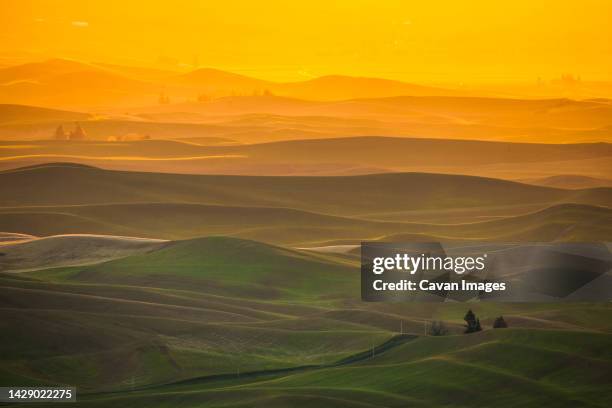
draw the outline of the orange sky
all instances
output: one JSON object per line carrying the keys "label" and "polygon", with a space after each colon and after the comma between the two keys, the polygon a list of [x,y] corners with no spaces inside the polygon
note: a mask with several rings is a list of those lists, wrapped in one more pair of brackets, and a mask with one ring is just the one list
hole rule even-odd
{"label": "orange sky", "polygon": [[383,77],[422,82],[475,82],[550,79],[567,72],[592,80],[612,80],[612,26],[609,21],[612,11],[612,0],[571,0],[457,1],[313,0],[305,2],[275,1],[202,1],[186,0],[162,1],[2,0],[0,18],[0,55],[14,55],[18,52],[35,57],[64,57],[144,65],[171,66],[175,61],[187,69],[195,65],[227,69],[271,80],[296,80],[332,73]]}

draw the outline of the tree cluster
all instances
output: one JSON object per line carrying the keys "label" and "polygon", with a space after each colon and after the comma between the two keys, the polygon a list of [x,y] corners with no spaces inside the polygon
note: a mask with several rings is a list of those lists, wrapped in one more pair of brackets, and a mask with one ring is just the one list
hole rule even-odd
{"label": "tree cluster", "polygon": [[54,139],[59,140],[83,140],[87,139],[87,135],[83,128],[81,127],[79,123],[76,123],[74,130],[67,132],[64,129],[63,125],[59,125],[56,130],[54,135]]}

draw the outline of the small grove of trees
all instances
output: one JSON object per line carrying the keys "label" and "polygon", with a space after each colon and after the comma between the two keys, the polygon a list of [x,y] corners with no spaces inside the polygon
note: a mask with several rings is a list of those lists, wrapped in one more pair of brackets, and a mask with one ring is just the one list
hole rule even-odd
{"label": "small grove of trees", "polygon": [[[480,321],[476,316],[470,308],[463,319],[466,321],[466,328],[465,333],[472,333],[477,332],[482,330],[481,326]],[[494,320],[493,325],[493,329],[504,328],[508,328],[508,325],[503,316],[499,316]]]}
{"label": "small grove of trees", "polygon": [[63,125],[59,125],[56,129],[54,135],[54,139],[59,140],[84,140],[88,137],[86,133],[79,123],[75,123],[75,129],[69,132],[66,132]]}
{"label": "small grove of trees", "polygon": [[[463,319],[466,323],[465,328],[465,334],[482,331],[482,327],[479,319],[470,308]],[[428,325],[426,327],[426,335],[433,336],[444,336],[449,334],[449,330],[443,321],[433,321]],[[503,328],[507,328],[509,327],[503,316],[499,316],[494,321],[492,326],[494,329]]]}
{"label": "small grove of trees", "polygon": [[493,327],[494,329],[501,328],[506,328],[509,326],[503,317],[504,316],[499,316],[494,320]]}

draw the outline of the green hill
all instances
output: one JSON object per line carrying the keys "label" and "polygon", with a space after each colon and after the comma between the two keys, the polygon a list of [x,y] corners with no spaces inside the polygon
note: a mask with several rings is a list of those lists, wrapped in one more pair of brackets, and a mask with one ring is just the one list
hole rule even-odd
{"label": "green hill", "polygon": [[359,291],[358,273],[353,266],[336,262],[328,258],[245,240],[212,237],[170,243],[157,250],[95,265],[45,270],[29,273],[0,275],[0,329],[11,334],[2,338],[0,347],[8,353],[0,373],[0,378],[9,382],[19,379],[21,384],[66,382],[90,389],[128,389],[130,381],[142,385],[204,375],[325,363],[364,349],[370,341],[383,342],[391,335],[384,329],[327,318],[324,314],[335,303]]}
{"label": "green hill", "polygon": [[289,298],[294,300],[339,297],[347,293],[356,293],[358,289],[354,268],[329,261],[315,255],[282,248],[251,241],[222,237],[212,237],[174,242],[154,251],[96,265],[73,269],[67,275],[68,279],[83,282],[128,284],[134,286],[159,286],[232,296],[271,299]]}
{"label": "green hill", "polygon": [[[609,351],[610,335],[597,333],[507,329],[487,331],[478,334],[441,337],[426,337],[400,344],[364,361],[344,366],[265,375],[195,380],[179,384],[120,394],[98,395],[94,406],[110,406],[119,404],[128,407],[141,405],[166,406],[179,403],[183,406],[273,407],[292,406],[322,406],[355,407],[378,406],[400,407],[407,406],[446,406],[453,407],[486,406],[514,407],[518,406],[603,407],[610,403],[608,376],[612,361]],[[89,405],[91,400],[87,396],[83,402]],[[581,347],[577,350],[571,346],[577,344]]]}
{"label": "green hill", "polygon": [[[513,377],[518,382],[504,394],[504,404],[521,394],[519,401],[569,401],[592,404],[606,387],[588,389],[586,380],[575,386],[569,382],[587,364],[593,367],[587,378],[595,384],[609,368],[609,304],[471,304],[487,328],[494,318],[503,313],[511,327],[525,330],[491,331],[471,336],[457,335],[440,338],[421,338],[375,355],[373,360],[361,361],[352,358],[388,341],[401,327],[412,335],[422,335],[425,321],[444,320],[453,333],[460,333],[465,304],[360,303],[358,265],[329,254],[312,254],[251,241],[224,237],[213,237],[169,242],[146,253],[92,265],[57,268],[17,274],[0,274],[0,330],[8,334],[0,338],[0,347],[7,352],[0,373],[3,383],[36,384],[70,384],[78,386],[80,403],[121,406],[166,406],[180,401],[183,406],[249,405],[257,406],[331,403],[340,398],[340,405],[364,403],[398,405],[417,400],[426,405],[456,403],[434,390],[431,381],[442,381],[439,386],[461,399],[471,396],[472,384],[483,383],[496,389]],[[318,365],[332,365],[342,360],[354,362],[349,365],[313,368]],[[348,383],[360,385],[361,390],[358,399]],[[515,359],[515,355],[530,355],[528,360]],[[562,386],[568,388],[563,394],[554,391]],[[487,393],[479,403],[488,404]],[[414,394],[406,400],[406,388]],[[310,367],[291,373],[295,367]],[[469,379],[460,376],[468,369]],[[187,383],[162,386],[183,380]],[[541,375],[545,384],[536,383]]]}

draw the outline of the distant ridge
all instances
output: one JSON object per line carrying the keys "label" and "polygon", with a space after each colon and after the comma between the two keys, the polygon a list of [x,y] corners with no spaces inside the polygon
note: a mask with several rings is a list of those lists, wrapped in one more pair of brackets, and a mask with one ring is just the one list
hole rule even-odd
{"label": "distant ridge", "polygon": [[465,91],[419,85],[393,80],[368,77],[357,77],[341,75],[328,75],[304,81],[279,84],[271,89],[280,94],[299,98],[317,100],[317,99],[332,100],[371,98],[381,98],[407,95],[416,96],[466,96],[471,93]]}
{"label": "distant ridge", "polygon": [[342,75],[328,75],[308,80],[282,83],[263,80],[247,76],[210,68],[202,68],[193,71],[168,78],[168,82],[198,87],[202,90],[214,92],[225,91],[234,94],[244,94],[248,95],[270,93],[276,95],[308,100],[341,100],[361,98],[378,98],[408,95],[417,96],[464,96],[470,94],[462,91],[418,85],[387,79],[367,77],[357,77]]}
{"label": "distant ridge", "polygon": [[450,95],[466,95],[466,92],[411,84],[393,80],[332,75],[300,82],[280,83],[263,80],[212,68],[202,68],[183,74],[174,74],[140,68],[124,67],[102,64],[98,65],[63,59],[52,59],[44,61],[0,68],[0,102],[52,106],[139,106],[155,104],[160,93],[168,93],[170,97],[189,98],[206,98],[234,95],[255,95],[272,94],[295,98],[327,101],[374,97],[385,97],[405,95],[423,96]]}
{"label": "distant ridge", "polygon": [[94,169],[99,170],[101,168],[90,165],[78,163],[68,162],[51,162],[47,163],[39,164],[29,166],[25,166],[12,170],[8,171],[16,171],[37,169],[54,168],[73,168]]}
{"label": "distant ridge", "polygon": [[91,114],[55,109],[26,105],[12,104],[0,104],[0,124],[4,125],[18,123],[35,123],[49,121],[77,121],[86,120],[91,118]]}
{"label": "distant ridge", "polygon": [[170,77],[167,80],[174,83],[180,83],[186,85],[199,86],[203,86],[220,89],[230,89],[234,88],[235,91],[240,91],[243,86],[243,90],[250,89],[255,90],[259,87],[271,86],[275,83],[221,70],[210,68],[200,68],[189,72]]}
{"label": "distant ridge", "polygon": [[143,81],[127,77],[116,71],[85,63],[75,61],[59,59],[53,59],[42,62],[25,64],[0,69],[0,102],[6,103],[35,105],[55,107],[86,107],[116,104],[154,102],[159,92],[159,86]]}
{"label": "distant ridge", "polygon": [[17,81],[41,80],[41,78],[64,74],[78,71],[93,70],[101,71],[103,69],[93,65],[73,60],[58,58],[53,58],[39,62],[34,62],[11,66],[0,69],[0,84],[5,84]]}
{"label": "distant ridge", "polygon": [[612,187],[612,179],[598,178],[580,175],[556,175],[548,177],[518,180],[519,181],[536,185],[563,188],[577,189],[601,187]]}

